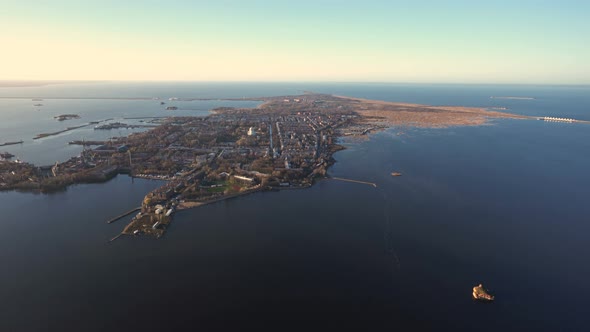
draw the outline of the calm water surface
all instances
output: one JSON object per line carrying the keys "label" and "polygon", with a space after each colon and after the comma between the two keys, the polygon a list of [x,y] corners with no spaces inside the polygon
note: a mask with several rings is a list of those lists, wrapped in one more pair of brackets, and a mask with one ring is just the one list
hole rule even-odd
{"label": "calm water surface", "polygon": [[[590,248],[588,244],[590,206],[586,201],[590,194],[590,126],[501,119],[487,126],[440,129],[391,128],[362,143],[346,143],[348,149],[336,154],[337,163],[330,170],[331,175],[375,182],[378,188],[324,179],[309,190],[260,193],[179,213],[163,239],[122,239],[110,244],[106,242],[121,230],[125,221],[107,225],[105,220],[139,204],[142,196],[160,183],[121,176],[105,184],[75,186],[55,195],[38,195],[12,192],[0,193],[1,222],[0,257],[4,273],[0,274],[0,331],[103,331],[191,329],[217,330],[257,328],[277,330],[299,329],[430,330],[501,330],[584,331],[589,323],[585,301],[590,294]],[[243,84],[243,94],[278,95],[305,89],[364,97],[413,102],[478,106],[508,105],[514,113],[590,117],[588,89],[557,87],[369,85],[281,85],[268,88]],[[205,89],[200,84],[173,94],[175,86],[150,87],[135,94],[180,96],[196,90],[233,98],[241,92],[238,85]],[[482,281],[498,298],[492,305],[473,302],[471,288]],[[534,100],[490,100],[491,95],[531,96]],[[403,177],[390,177],[391,171],[402,171]],[[116,94],[120,85],[103,94]]]}

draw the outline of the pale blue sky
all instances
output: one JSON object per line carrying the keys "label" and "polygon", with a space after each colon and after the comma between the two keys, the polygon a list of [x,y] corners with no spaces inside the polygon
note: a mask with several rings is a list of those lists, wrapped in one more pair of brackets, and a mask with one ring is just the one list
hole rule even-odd
{"label": "pale blue sky", "polygon": [[590,84],[590,1],[409,1],[335,1],[331,0],[273,1],[111,1],[25,1],[0,0],[0,44],[5,51],[0,58],[0,79],[70,79],[276,81],[339,81],[545,83]]}

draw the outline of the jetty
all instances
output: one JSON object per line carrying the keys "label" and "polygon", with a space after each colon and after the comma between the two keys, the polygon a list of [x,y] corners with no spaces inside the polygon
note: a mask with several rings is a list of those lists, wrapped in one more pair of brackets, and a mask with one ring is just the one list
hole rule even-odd
{"label": "jetty", "polygon": [[375,183],[363,181],[350,179],[335,177],[331,177],[331,179],[341,181],[354,183],[361,184],[369,185],[374,187],[377,188],[377,184]]}
{"label": "jetty", "polygon": [[108,241],[111,242],[112,242],[116,240],[123,235],[125,235],[121,233],[111,239],[111,240]]}
{"label": "jetty", "polygon": [[54,136],[70,131],[82,128],[87,126],[90,124],[85,124],[83,125],[71,127],[67,127],[66,129],[54,132],[48,133],[42,133],[33,138],[33,140],[37,140],[43,138]]}
{"label": "jetty", "polygon": [[25,142],[22,140],[18,141],[11,142],[1,143],[0,146],[6,146],[13,145],[22,144]]}
{"label": "jetty", "polygon": [[133,209],[122,214],[111,219],[106,222],[109,224],[114,223],[114,222],[138,211],[141,210],[141,207],[137,207]]}

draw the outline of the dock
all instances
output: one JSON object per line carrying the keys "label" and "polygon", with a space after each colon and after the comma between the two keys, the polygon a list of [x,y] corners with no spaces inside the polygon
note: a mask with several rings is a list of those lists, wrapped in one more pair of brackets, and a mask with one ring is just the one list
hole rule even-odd
{"label": "dock", "polygon": [[122,214],[107,221],[108,224],[110,224],[129,215],[133,214],[133,213],[141,210],[141,207],[136,207],[138,208],[135,208]]}
{"label": "dock", "polygon": [[369,185],[374,187],[377,188],[377,184],[375,183],[363,181],[350,179],[335,177],[331,177],[331,179],[341,181],[354,183],[361,184]]}

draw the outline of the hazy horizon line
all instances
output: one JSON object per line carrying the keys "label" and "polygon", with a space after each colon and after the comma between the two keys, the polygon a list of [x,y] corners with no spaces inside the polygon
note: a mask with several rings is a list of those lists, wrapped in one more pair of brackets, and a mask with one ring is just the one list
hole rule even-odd
{"label": "hazy horizon line", "polygon": [[[82,83],[267,83],[310,84],[405,84],[428,85],[507,85],[530,86],[558,86],[589,87],[590,83],[555,83],[541,82],[537,83],[525,82],[454,82],[432,81],[384,81],[326,80],[173,80],[169,79],[155,80],[137,80],[131,79],[127,80],[115,79],[21,79],[0,79],[0,87],[36,87],[55,84]],[[25,83],[32,83],[29,86]],[[5,84],[13,84],[14,86]]]}

